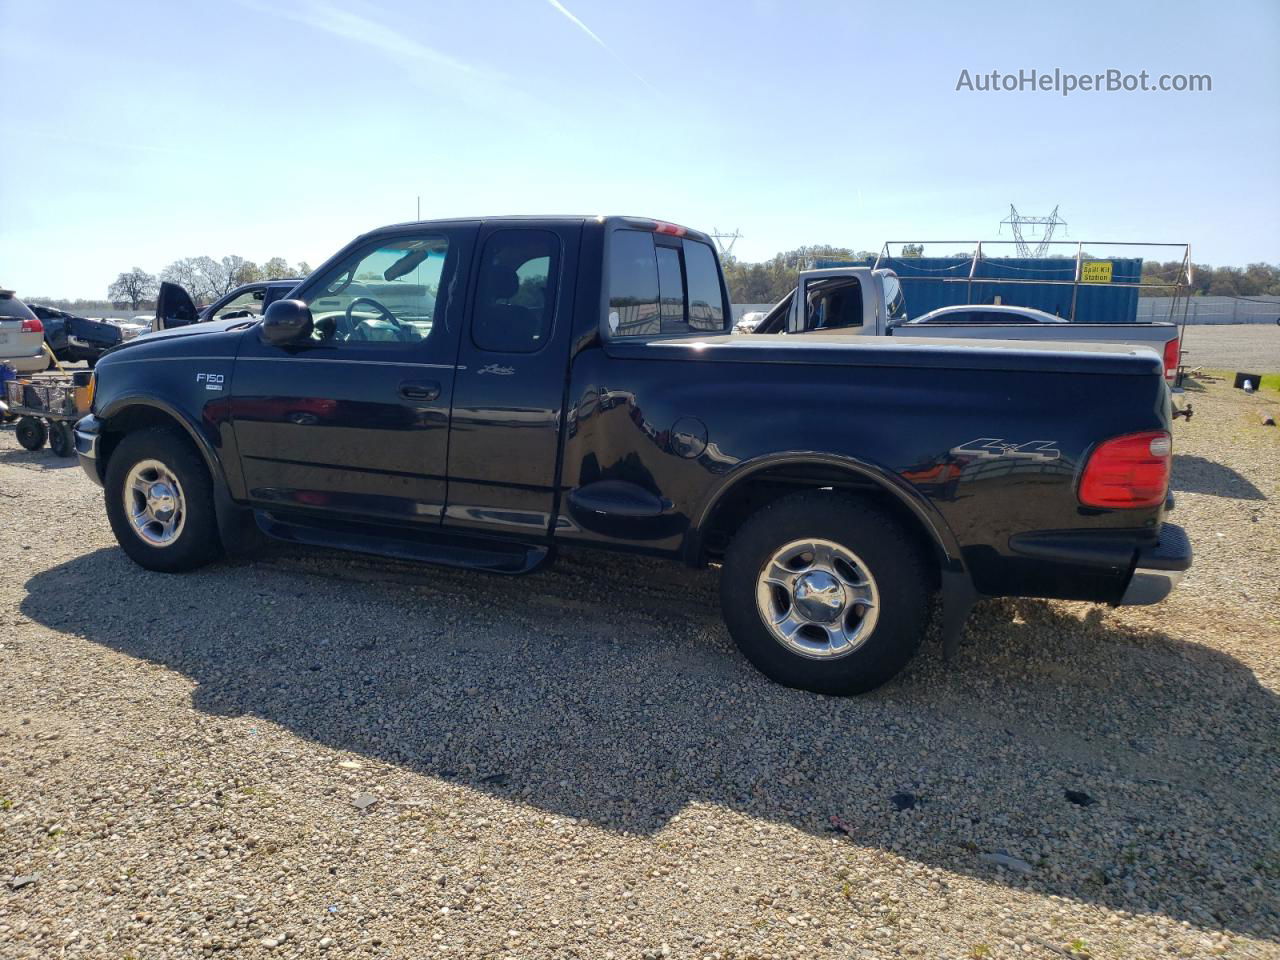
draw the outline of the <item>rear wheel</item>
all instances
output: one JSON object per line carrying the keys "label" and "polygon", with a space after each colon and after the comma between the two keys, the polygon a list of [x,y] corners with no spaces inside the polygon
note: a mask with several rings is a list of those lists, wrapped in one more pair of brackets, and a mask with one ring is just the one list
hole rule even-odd
{"label": "rear wheel", "polygon": [[44,445],[48,436],[46,427],[42,420],[35,417],[23,416],[19,420],[15,430],[17,440],[22,447],[29,451],[39,451]]}
{"label": "rear wheel", "polygon": [[187,437],[168,428],[153,428],[126,436],[110,455],[104,487],[107,514],[114,533],[123,550],[142,567],[163,572],[178,572],[194,569],[214,560],[222,552],[214,511],[212,482],[205,464]]}
{"label": "rear wheel", "polygon": [[841,695],[863,693],[882,685],[902,669],[917,649],[928,623],[929,578],[926,558],[916,541],[890,517],[869,503],[825,491],[807,491],[780,499],[749,518],[733,539],[726,554],[721,580],[722,613],[736,644],[758,669],[780,684],[816,692]]}

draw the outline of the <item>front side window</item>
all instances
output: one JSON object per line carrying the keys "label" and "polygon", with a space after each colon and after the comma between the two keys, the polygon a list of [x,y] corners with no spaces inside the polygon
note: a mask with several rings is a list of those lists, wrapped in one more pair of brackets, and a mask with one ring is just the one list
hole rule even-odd
{"label": "front side window", "polygon": [[554,315],[556,286],[558,278],[559,243],[555,234],[540,230],[502,230],[491,235],[485,243],[477,283],[477,292],[472,324],[472,340],[481,350],[509,353],[533,353],[542,347],[550,337]]}
{"label": "front side window", "polygon": [[314,320],[312,339],[337,346],[363,348],[394,347],[419,343],[431,336],[449,248],[448,238],[439,233],[383,240],[374,248],[361,248],[329,270],[314,284],[310,284],[306,299]]}

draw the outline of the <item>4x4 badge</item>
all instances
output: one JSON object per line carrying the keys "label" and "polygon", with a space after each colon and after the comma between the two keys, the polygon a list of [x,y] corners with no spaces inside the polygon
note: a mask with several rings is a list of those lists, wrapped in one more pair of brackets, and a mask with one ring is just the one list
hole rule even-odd
{"label": "4x4 badge", "polygon": [[1055,447],[1056,441],[1048,440],[1035,440],[1022,443],[1016,443],[997,438],[978,438],[951,448],[951,454],[957,456],[973,456],[990,459],[1007,457],[1049,461],[1059,459],[1061,455],[1060,450]]}

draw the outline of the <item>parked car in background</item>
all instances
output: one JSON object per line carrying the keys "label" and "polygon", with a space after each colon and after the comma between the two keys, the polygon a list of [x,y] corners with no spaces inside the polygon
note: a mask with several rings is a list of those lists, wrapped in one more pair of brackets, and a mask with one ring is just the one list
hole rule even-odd
{"label": "parked car in background", "polygon": [[228,320],[260,316],[271,303],[283,298],[301,282],[299,278],[285,278],[257,282],[240,286],[207,306],[198,309],[189,293],[181,285],[165,281],[160,286],[152,329],[157,331],[215,320]]}
{"label": "parked car in background", "polygon": [[124,338],[121,328],[103,321],[76,316],[57,308],[39,304],[28,304],[29,309],[42,321],[44,329],[44,340],[58,361],[65,363],[87,362],[92,368],[105,351],[119,344]]}
{"label": "parked car in background", "polygon": [[10,290],[0,289],[0,363],[7,364],[19,373],[31,373],[43,370],[47,365],[47,359],[44,349],[44,329],[41,320]]}
{"label": "parked car in background", "polygon": [[110,324],[120,330],[124,340],[127,341],[152,331],[152,318],[148,316],[136,316],[132,318],[90,318]]}
{"label": "parked car in background", "polygon": [[1067,324],[1068,320],[1033,308],[1009,305],[953,305],[936,309],[918,317],[905,321],[905,325],[973,323],[980,324],[1023,324],[1028,323],[1051,324]]}

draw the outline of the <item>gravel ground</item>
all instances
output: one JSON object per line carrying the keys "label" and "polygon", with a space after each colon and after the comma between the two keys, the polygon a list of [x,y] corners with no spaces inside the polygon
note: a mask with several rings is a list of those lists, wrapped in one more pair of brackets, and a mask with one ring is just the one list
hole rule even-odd
{"label": "gravel ground", "polygon": [[1072,603],[992,601],[978,607],[958,663],[943,665],[935,636],[902,678],[872,696],[844,701],[785,690],[760,678],[735,654],[715,612],[716,575],[637,559],[574,552],[548,573],[518,580],[287,551],[174,579],[132,567],[113,544],[96,489],[71,465],[18,449],[9,426],[0,435],[0,877],[0,957],[314,957],[774,957],[1280,957],[1280,511],[1280,429],[1257,425],[1265,400],[1210,382],[1197,390],[1195,419],[1176,425],[1178,510],[1199,551],[1193,572],[1166,605],[1118,611]]}
{"label": "gravel ground", "polygon": [[1249,324],[1209,325],[1188,325],[1183,346],[1187,350],[1182,362],[1189,367],[1202,367],[1207,370],[1225,370],[1264,373],[1280,372],[1280,326],[1273,324]]}

